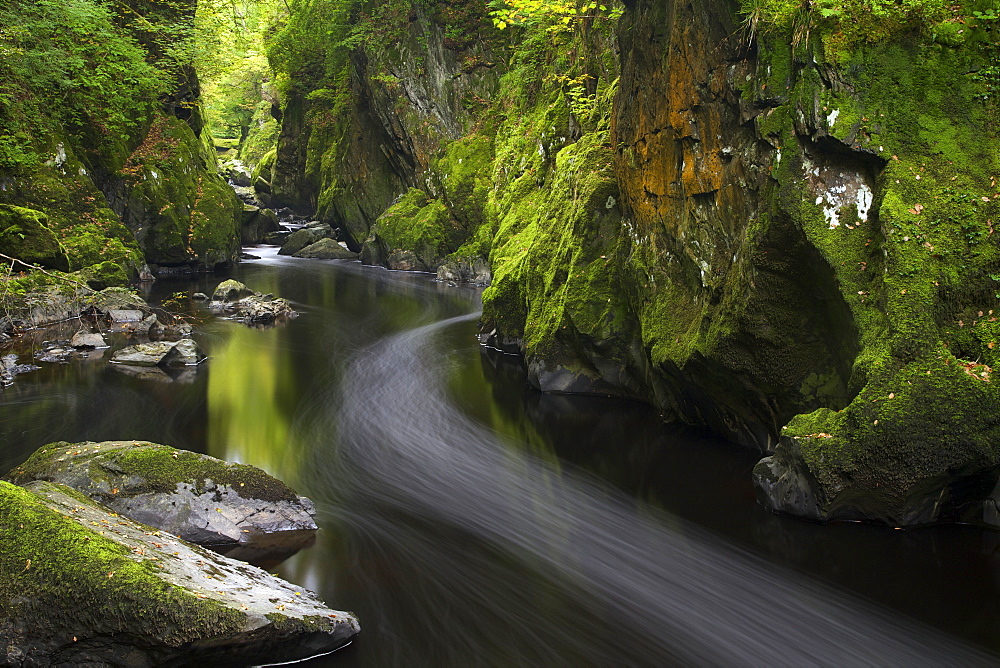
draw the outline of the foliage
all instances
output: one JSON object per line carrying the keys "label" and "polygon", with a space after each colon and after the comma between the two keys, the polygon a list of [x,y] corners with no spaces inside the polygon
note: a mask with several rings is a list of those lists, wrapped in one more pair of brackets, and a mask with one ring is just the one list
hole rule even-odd
{"label": "foliage", "polygon": [[38,162],[32,142],[37,139],[37,124],[46,122],[61,125],[80,138],[89,138],[97,147],[129,140],[140,131],[142,122],[167,88],[167,75],[147,60],[147,53],[133,37],[123,32],[116,24],[117,17],[102,0],[13,0],[0,7],[0,123],[5,127],[0,139],[0,169],[23,171],[36,166]]}
{"label": "foliage", "polygon": [[594,1],[582,2],[575,0],[491,0],[489,4],[491,16],[496,27],[502,30],[511,27],[525,26],[530,27],[544,26],[549,32],[559,32],[573,29],[576,23],[584,19],[602,17],[614,22],[623,14],[623,9],[617,6],[611,7]]}

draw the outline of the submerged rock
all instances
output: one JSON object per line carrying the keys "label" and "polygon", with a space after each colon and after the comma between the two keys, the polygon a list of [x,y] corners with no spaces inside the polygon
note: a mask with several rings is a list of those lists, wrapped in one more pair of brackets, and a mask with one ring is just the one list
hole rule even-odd
{"label": "submerged rock", "polygon": [[257,467],[229,463],[209,456],[142,441],[108,441],[75,443],[57,442],[42,447],[23,464],[10,472],[6,480],[19,484],[42,480],[64,484],[126,516],[174,534],[189,541],[208,546],[251,546],[259,542],[274,543],[274,534],[291,532],[295,541],[302,542],[303,532],[310,533],[318,529],[314,521],[315,509],[312,502]]}
{"label": "submerged rock", "polygon": [[358,259],[359,255],[345,248],[332,238],[324,238],[315,243],[309,245],[294,254],[293,257],[299,258],[316,259],[341,259],[354,260]]}
{"label": "submerged rock", "polygon": [[0,661],[6,665],[229,665],[291,661],[329,652],[349,642],[361,629],[353,614],[329,609],[313,593],[276,578],[260,569],[227,558],[120,516],[64,485],[36,481],[23,488],[0,481]]}

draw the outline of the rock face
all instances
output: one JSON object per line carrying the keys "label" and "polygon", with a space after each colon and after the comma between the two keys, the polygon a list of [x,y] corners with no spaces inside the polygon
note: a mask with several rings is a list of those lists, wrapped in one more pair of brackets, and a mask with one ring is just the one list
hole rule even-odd
{"label": "rock face", "polygon": [[461,258],[450,260],[437,268],[437,280],[461,283],[470,283],[474,285],[487,287],[491,284],[492,276],[488,263],[481,258]]}
{"label": "rock face", "polygon": [[192,664],[241,665],[260,662],[294,661],[338,648],[351,640],[361,629],[354,615],[326,608],[314,595],[251,566],[221,556],[121,516],[63,485],[34,481],[25,489],[0,481],[0,614],[0,659],[6,665],[101,665],[140,666]]}
{"label": "rock face", "polygon": [[6,479],[21,486],[33,480],[44,480],[69,486],[125,516],[171,533],[191,542],[209,546],[251,546],[263,538],[274,544],[274,534],[289,532],[298,540],[304,532],[314,532],[317,528],[313,518],[316,510],[311,502],[256,467],[225,462],[209,456],[146,442],[111,441],[75,443],[58,442],[42,447],[24,463],[9,473]]}
{"label": "rock face", "polygon": [[329,238],[325,238],[308,246],[293,254],[293,257],[299,258],[316,259],[335,259],[358,260],[359,254],[346,249],[333,239]]}
{"label": "rock face", "polygon": [[[668,419],[703,425],[733,441],[775,455],[758,468],[759,497],[775,508],[819,519],[864,518],[900,526],[952,519],[992,489],[1000,463],[1000,386],[992,376],[1000,361],[1000,264],[997,91],[987,80],[996,56],[995,28],[964,16],[891,10],[876,27],[856,6],[827,17],[811,9],[793,20],[767,2],[745,16],[735,4],[704,0],[683,5],[635,0],[621,16],[598,9],[586,23],[528,25],[504,52],[480,24],[418,11],[385,28],[396,36],[392,49],[370,44],[338,62],[351,84],[335,92],[305,78],[284,103],[273,193],[343,230],[366,263],[433,271],[454,257],[488,256],[492,284],[483,294],[482,340],[526,357],[529,381],[543,391],[616,395],[650,402]],[[558,30],[575,64],[540,65],[537,45]],[[456,107],[441,81],[453,82],[484,105]],[[346,110],[335,130],[310,121],[333,108]],[[450,67],[458,54],[468,65],[460,75]],[[446,281],[463,270],[445,268]]]}

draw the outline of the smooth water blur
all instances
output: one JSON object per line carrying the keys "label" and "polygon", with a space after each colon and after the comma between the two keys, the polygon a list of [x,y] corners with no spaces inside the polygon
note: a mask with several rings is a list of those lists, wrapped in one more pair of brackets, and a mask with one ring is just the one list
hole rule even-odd
{"label": "smooth water blur", "polygon": [[[762,664],[986,665],[999,660],[972,647],[1000,650],[1000,541],[995,533],[963,526],[900,532],[858,524],[821,526],[774,516],[755,503],[749,479],[757,455],[683,428],[663,427],[654,412],[641,405],[595,398],[544,396],[527,388],[519,360],[479,349],[475,337],[479,292],[435,283],[430,277],[362,267],[356,263],[295,260],[258,248],[263,260],[242,265],[238,276],[254,289],[291,299],[302,316],[276,328],[250,329],[191,307],[204,322],[195,336],[211,358],[189,377],[167,382],[134,379],[97,360],[47,368],[21,377],[0,398],[1,466],[12,467],[42,444],[56,440],[148,439],[260,466],[314,499],[322,528],[317,543],[275,569],[282,576],[318,592],[330,605],[358,612],[364,632],[352,647],[312,664],[372,666]],[[223,277],[155,284],[153,299],[181,290],[209,292]]]}

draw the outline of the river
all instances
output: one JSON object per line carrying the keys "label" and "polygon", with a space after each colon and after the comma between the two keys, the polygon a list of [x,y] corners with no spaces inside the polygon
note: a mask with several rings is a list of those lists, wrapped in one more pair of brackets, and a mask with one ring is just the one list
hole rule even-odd
{"label": "river", "polygon": [[[241,264],[236,275],[253,289],[289,298],[302,315],[280,327],[254,330],[190,307],[203,321],[195,336],[211,358],[194,373],[169,382],[134,378],[97,359],[45,368],[22,376],[0,396],[1,467],[10,468],[43,444],[57,440],[147,439],[259,466],[311,497],[319,510],[317,543],[273,569],[281,576],[316,591],[332,606],[358,613],[363,633],[351,647],[307,665],[371,666],[806,665],[992,665],[1000,659],[1000,534],[963,525],[900,531],[854,523],[822,526],[773,515],[755,502],[749,481],[756,454],[690,429],[663,425],[654,411],[637,404],[596,398],[545,396],[527,388],[519,360],[480,348],[475,338],[480,296],[476,289],[439,284],[428,276],[361,267],[358,263],[296,260],[259,247],[262,259]],[[177,291],[210,291],[223,277],[203,276],[194,281],[158,281],[148,297],[158,301]]]}

